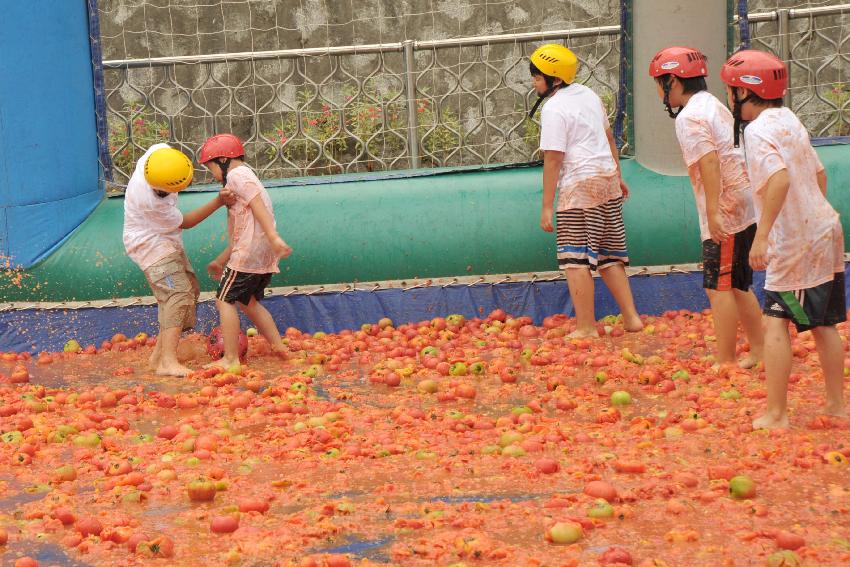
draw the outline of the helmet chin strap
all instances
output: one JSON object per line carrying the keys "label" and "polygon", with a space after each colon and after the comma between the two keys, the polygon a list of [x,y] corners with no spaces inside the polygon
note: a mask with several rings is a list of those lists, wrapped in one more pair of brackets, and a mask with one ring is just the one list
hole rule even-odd
{"label": "helmet chin strap", "polygon": [[668,114],[670,118],[675,119],[681,111],[683,109],[680,107],[674,112],[670,103],[670,94],[672,86],[672,79],[669,75],[663,80],[663,84],[662,86],[664,94],[664,98],[663,102]]}
{"label": "helmet chin strap", "polygon": [[734,140],[734,148],[740,148],[740,137],[749,122],[742,119],[742,105],[754,99],[754,95],[751,91],[747,96],[742,99],[739,99],[738,94],[738,89],[734,87],[733,96]]}
{"label": "helmet chin strap", "polygon": [[535,115],[537,110],[544,100],[546,98],[552,94],[561,87],[554,85],[554,78],[548,77],[547,75],[546,80],[547,85],[547,89],[543,94],[538,94],[538,98],[528,115],[529,119],[533,119]]}

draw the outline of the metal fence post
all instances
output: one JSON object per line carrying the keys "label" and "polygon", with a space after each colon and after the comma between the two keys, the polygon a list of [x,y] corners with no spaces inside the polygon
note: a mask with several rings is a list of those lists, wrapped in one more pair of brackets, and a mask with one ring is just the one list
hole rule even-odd
{"label": "metal fence post", "polygon": [[[778,56],[785,62],[788,72],[788,84],[791,85],[791,53],[790,30],[790,10],[786,8],[777,10],[778,18],[779,51]],[[792,108],[792,90],[789,88],[786,94],[785,101],[786,106]]]}
{"label": "metal fence post", "polygon": [[403,41],[405,76],[405,87],[407,99],[408,123],[408,146],[412,168],[416,169],[421,167],[418,133],[418,121],[414,49],[415,43],[412,39]]}

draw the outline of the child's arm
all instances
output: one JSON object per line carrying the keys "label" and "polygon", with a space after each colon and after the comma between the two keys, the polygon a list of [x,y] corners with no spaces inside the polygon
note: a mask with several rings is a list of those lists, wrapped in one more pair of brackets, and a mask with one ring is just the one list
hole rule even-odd
{"label": "child's arm", "polygon": [[279,236],[274,225],[274,220],[271,213],[267,210],[259,194],[251,200],[249,205],[255,218],[271,243],[273,249],[279,258],[286,258],[292,253],[292,248]]}
{"label": "child's arm", "polygon": [[789,189],[789,180],[787,170],[782,169],[771,176],[768,180],[764,198],[762,213],[750,252],[750,263],[752,268],[756,270],[764,270],[767,265],[767,253],[768,237],[774,223],[782,208]]}
{"label": "child's arm", "polygon": [[223,189],[216,197],[208,203],[184,215],[182,224],[180,226],[181,229],[191,229],[206,219],[220,207],[225,205],[229,206],[235,203],[235,195],[229,190]]}
{"label": "child's arm", "polygon": [[229,259],[232,252],[232,244],[228,243],[227,247],[211,262],[207,266],[207,271],[211,278],[216,279],[220,279],[225,266]]}
{"label": "child's arm", "polygon": [[541,215],[540,225],[543,230],[547,232],[553,232],[554,230],[552,221],[554,200],[561,169],[565,154],[559,151],[549,150],[544,152],[543,191],[543,201]]}
{"label": "child's arm", "polygon": [[708,224],[712,240],[718,243],[726,239],[728,235],[723,228],[722,221],[719,210],[719,201],[721,189],[721,175],[719,158],[716,151],[712,151],[699,159],[698,165],[705,192],[705,201]]}
{"label": "child's arm", "polygon": [[827,177],[825,169],[822,169],[817,172],[817,179],[818,185],[825,198],[827,195]]}
{"label": "child's arm", "polygon": [[630,196],[630,191],[627,185],[622,178],[619,156],[619,151],[616,144],[616,141],[611,128],[607,128],[606,133],[613,158],[616,165],[621,189],[623,193],[623,198],[626,199]]}

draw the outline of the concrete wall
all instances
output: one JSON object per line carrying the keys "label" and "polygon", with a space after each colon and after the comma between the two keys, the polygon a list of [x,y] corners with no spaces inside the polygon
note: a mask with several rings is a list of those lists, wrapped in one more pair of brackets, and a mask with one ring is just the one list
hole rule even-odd
{"label": "concrete wall", "polygon": [[104,58],[111,59],[295,48],[401,41],[407,39],[427,40],[453,37],[615,24],[619,16],[619,0],[518,0],[514,2],[499,0],[245,0],[241,2],[199,2],[195,0],[99,0]]}

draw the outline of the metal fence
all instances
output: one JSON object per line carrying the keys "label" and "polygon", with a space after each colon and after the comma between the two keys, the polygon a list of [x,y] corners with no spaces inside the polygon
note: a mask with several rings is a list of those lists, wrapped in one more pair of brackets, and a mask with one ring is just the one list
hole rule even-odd
{"label": "metal fence", "polygon": [[556,31],[338,47],[104,61],[110,151],[116,185],[125,183],[137,159],[152,142],[167,141],[193,155],[208,135],[231,130],[245,140],[248,160],[263,178],[425,167],[520,162],[536,159],[539,125],[525,117],[536,96],[531,92],[527,58],[540,41],[567,41],[581,61],[578,80],[599,91],[613,120],[616,109],[618,81],[620,25]]}
{"label": "metal fence", "polygon": [[790,86],[786,103],[801,119],[813,137],[850,136],[850,53],[847,49],[850,38],[850,3],[798,9],[779,9],[771,11],[749,13],[750,47],[771,51],[786,62],[789,68]]}

